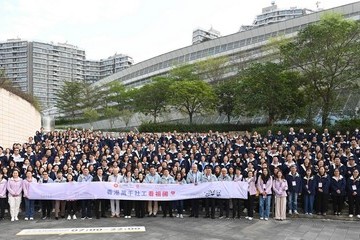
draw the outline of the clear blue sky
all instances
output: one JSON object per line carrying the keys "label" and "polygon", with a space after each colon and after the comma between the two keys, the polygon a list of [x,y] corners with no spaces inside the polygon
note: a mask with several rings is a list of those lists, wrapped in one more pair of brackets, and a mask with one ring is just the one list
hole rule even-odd
{"label": "clear blue sky", "polygon": [[[86,50],[87,58],[92,59],[106,58],[116,52],[128,54],[134,58],[135,63],[172,50],[186,46],[191,44],[192,32],[197,27],[208,29],[212,27],[225,35],[237,32],[242,24],[251,24],[257,14],[261,13],[261,9],[270,5],[272,0],[255,0],[249,1],[237,0],[108,0],[0,0],[0,41],[17,37],[28,40],[35,40],[47,42],[67,42]],[[294,7],[316,9],[316,0],[279,0],[275,1],[279,8]],[[325,9],[353,2],[355,0],[319,0],[321,8]]]}

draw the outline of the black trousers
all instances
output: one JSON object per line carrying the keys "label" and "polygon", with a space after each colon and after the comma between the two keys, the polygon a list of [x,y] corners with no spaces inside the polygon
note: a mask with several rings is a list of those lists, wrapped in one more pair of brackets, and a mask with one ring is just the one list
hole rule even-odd
{"label": "black trousers", "polygon": [[321,192],[317,192],[316,207],[317,205],[317,212],[323,214],[327,212],[328,206],[329,194],[328,194]]}
{"label": "black trousers", "polygon": [[205,200],[204,198],[205,206],[205,212],[207,218],[208,216],[209,218],[210,214],[213,219],[215,216],[215,199],[213,198],[206,198]]}
{"label": "black trousers", "polygon": [[68,215],[74,215],[76,213],[77,209],[77,202],[75,201],[67,201],[66,203],[66,207]]}
{"label": "black trousers", "polygon": [[[360,214],[359,211],[359,199],[360,199],[357,195],[353,196],[352,194],[348,194],[349,208],[349,214],[356,215]],[[355,213],[354,211],[355,208]]]}
{"label": "black trousers", "polygon": [[191,199],[191,215],[197,217],[199,216],[199,203],[200,203],[199,199]]}
{"label": "black trousers", "polygon": [[50,215],[52,211],[52,200],[42,200],[42,217],[50,217]]}
{"label": "black trousers", "polygon": [[241,202],[242,200],[237,198],[236,199],[232,199],[233,205],[232,213],[232,217],[235,218],[235,217],[240,218],[241,214]]}
{"label": "black trousers", "polygon": [[97,199],[96,201],[95,199],[94,205],[95,215],[98,219],[99,218],[101,214],[101,216],[105,216],[106,215],[107,203],[108,200],[102,199]]}
{"label": "black trousers", "polygon": [[163,217],[164,215],[165,217],[168,213],[171,217],[172,215],[172,201],[163,201],[162,204]]}
{"label": "black trousers", "polygon": [[344,198],[343,196],[334,195],[333,197],[332,195],[333,205],[333,209],[334,213],[338,213],[338,212],[340,213],[341,212],[343,208]]}
{"label": "black trousers", "polygon": [[92,218],[92,200],[83,200],[81,201],[81,205],[82,213],[81,211],[82,216],[81,216],[82,218],[89,217],[87,218]]}
{"label": "black trousers", "polygon": [[224,215],[224,211],[225,213],[225,215],[228,219],[229,215],[229,199],[220,199],[219,202],[220,213],[220,217]]}
{"label": "black trousers", "polygon": [[124,202],[123,200],[124,211],[124,215],[127,216],[131,216],[132,204],[133,202],[129,200],[125,200]]}
{"label": "black trousers", "polygon": [[135,204],[135,214],[137,218],[143,218],[145,216],[145,212],[146,202],[144,201],[136,201]]}
{"label": "black trousers", "polygon": [[254,209],[254,207],[255,195],[252,195],[248,194],[248,200],[247,198],[246,203],[247,213],[248,217],[253,217]]}
{"label": "black trousers", "polygon": [[0,198],[0,219],[3,218],[4,218],[5,209],[7,208],[7,199],[5,198]]}

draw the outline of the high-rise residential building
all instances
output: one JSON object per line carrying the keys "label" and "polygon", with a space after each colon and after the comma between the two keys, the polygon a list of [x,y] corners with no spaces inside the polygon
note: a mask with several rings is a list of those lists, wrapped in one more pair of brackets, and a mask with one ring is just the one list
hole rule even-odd
{"label": "high-rise residential building", "polygon": [[67,43],[63,44],[46,43],[35,41],[26,41],[19,39],[12,39],[4,42],[0,42],[0,70],[5,70],[5,75],[23,91],[33,95],[38,99],[43,109],[47,109],[55,106],[57,100],[56,94],[61,88],[64,81],[74,80],[75,81],[85,81],[92,83],[122,70],[133,64],[132,58],[126,55],[120,54],[116,54],[104,60],[94,61],[86,60],[85,55],[85,51]]}
{"label": "high-rise residential building", "polygon": [[284,21],[295,18],[314,12],[314,11],[308,9],[302,8],[292,7],[288,9],[279,9],[277,5],[276,6],[275,1],[273,1],[271,5],[271,6],[263,8],[261,14],[257,15],[252,25],[242,25],[239,31],[241,31],[240,32],[249,30],[253,28],[254,28]]}
{"label": "high-rise residential building", "polygon": [[211,27],[209,30],[205,30],[200,28],[198,28],[193,31],[192,38],[192,44],[196,44],[204,42],[210,40],[215,39],[221,36],[220,32],[216,30]]}

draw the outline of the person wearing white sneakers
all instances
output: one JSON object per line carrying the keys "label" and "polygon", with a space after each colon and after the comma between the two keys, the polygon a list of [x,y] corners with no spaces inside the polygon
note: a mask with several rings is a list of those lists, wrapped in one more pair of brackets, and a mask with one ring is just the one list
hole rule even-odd
{"label": "person wearing white sneakers", "polygon": [[249,171],[247,174],[246,183],[247,181],[249,185],[248,188],[248,198],[246,201],[247,215],[246,219],[251,220],[249,221],[253,220],[254,208],[254,201],[256,196],[257,190],[255,182],[256,180],[254,176],[254,172],[253,171]]}
{"label": "person wearing white sneakers", "polygon": [[[66,203],[66,207],[68,215],[67,220],[71,220],[71,219],[75,220],[77,219],[76,215],[77,203],[75,200],[67,200]],[[72,174],[68,174],[67,177],[67,184],[71,184],[71,183],[75,182]]]}
{"label": "person wearing white sneakers", "polygon": [[[183,200],[177,200],[176,203],[177,214],[176,217],[179,218],[183,218],[183,214],[184,202]],[[176,184],[186,184],[186,180],[183,177],[180,171],[179,170],[176,174],[175,181]]]}
{"label": "person wearing white sneakers", "polygon": [[273,181],[268,169],[267,168],[263,168],[261,174],[258,179],[257,188],[260,194],[259,208],[260,220],[264,220],[266,221],[269,219],[271,202],[272,194],[272,183]]}
{"label": "person wearing white sneakers", "polygon": [[18,215],[22,197],[22,192],[23,188],[22,181],[23,181],[19,176],[19,171],[18,169],[14,169],[12,175],[12,177],[8,180],[7,185],[8,195],[8,199],[10,207],[11,222],[12,221],[18,221]]}
{"label": "person wearing white sneakers", "polygon": [[25,221],[34,219],[34,200],[29,199],[29,187],[31,183],[35,183],[37,182],[36,178],[34,178],[31,171],[27,171],[26,173],[26,177],[23,181],[23,192],[25,203]]}
{"label": "person wearing white sneakers", "polygon": [[[351,219],[354,215],[354,214],[358,216],[359,214],[359,198],[358,193],[360,189],[360,185],[359,170],[355,169],[353,172],[352,176],[349,179],[347,183],[347,188],[349,204],[349,216]],[[354,208],[355,208],[355,212],[354,212]]]}

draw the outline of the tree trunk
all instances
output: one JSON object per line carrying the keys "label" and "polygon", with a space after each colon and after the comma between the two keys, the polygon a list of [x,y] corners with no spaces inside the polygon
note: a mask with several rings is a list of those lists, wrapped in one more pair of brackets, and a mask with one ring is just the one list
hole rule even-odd
{"label": "tree trunk", "polygon": [[328,123],[328,121],[330,110],[329,103],[324,103],[322,114],[322,128],[323,128],[327,127]]}
{"label": "tree trunk", "polygon": [[272,126],[274,122],[274,119],[275,117],[273,113],[269,112],[268,117],[268,122],[267,123]]}
{"label": "tree trunk", "polygon": [[227,123],[230,124],[230,119],[231,117],[229,113],[227,116]]}
{"label": "tree trunk", "polygon": [[189,123],[192,124],[193,118],[193,113],[191,112],[189,112]]}

